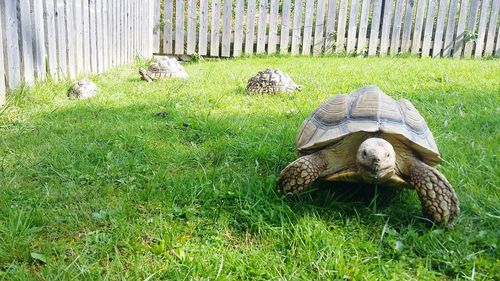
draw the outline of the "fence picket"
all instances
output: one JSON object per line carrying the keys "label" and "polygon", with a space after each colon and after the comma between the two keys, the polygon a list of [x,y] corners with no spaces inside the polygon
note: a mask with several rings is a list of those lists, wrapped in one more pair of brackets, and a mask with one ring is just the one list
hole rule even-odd
{"label": "fence picket", "polygon": [[483,0],[481,6],[481,12],[479,18],[479,23],[477,36],[477,40],[474,54],[476,58],[478,58],[482,56],[482,54],[484,46],[484,42],[486,30],[486,25],[489,18],[489,8],[490,0]]}
{"label": "fence picket", "polygon": [[231,37],[231,31],[232,9],[232,1],[228,0],[224,0],[223,21],[222,43],[222,51],[221,56],[224,57],[229,57],[230,55]]}
{"label": "fence picket", "polygon": [[424,16],[426,4],[427,0],[418,0],[417,10],[415,20],[413,35],[411,50],[412,55],[413,54],[418,54],[420,51],[420,49],[422,41],[422,31],[424,20]]}
{"label": "fence picket", "polygon": [[184,0],[176,0],[175,29],[175,54],[183,54],[184,52]]}
{"label": "fence picket", "polygon": [[[153,35],[153,52],[160,52],[160,15],[161,10],[160,5],[160,1],[154,1],[154,10],[153,27],[153,31],[152,29]],[[134,2],[131,2],[132,6],[134,5]],[[133,14],[135,10],[132,10]],[[134,20],[137,17],[133,17]]]}
{"label": "fence picket", "polygon": [[448,21],[446,29],[445,38],[443,49],[443,57],[448,57],[451,55],[451,51],[453,47],[453,40],[455,24],[456,13],[457,3],[456,1],[450,1],[450,4],[448,16]]}
{"label": "fence picket", "polygon": [[404,22],[403,32],[401,42],[401,53],[405,53],[409,52],[410,46],[410,41],[412,22],[413,13],[414,5],[414,0],[408,0],[406,3],[406,10]]}
{"label": "fence picket", "polygon": [[83,33],[82,10],[82,1],[78,0],[74,2],[75,6],[74,10],[75,22],[74,20],[75,26],[75,32],[76,36],[75,47],[75,53],[76,74],[79,74],[83,72],[84,66],[83,60],[84,56],[83,43]]}
{"label": "fence picket", "polygon": [[454,44],[453,57],[456,58],[460,58],[463,49],[464,43],[464,39],[466,22],[468,10],[468,6],[469,0],[462,0],[461,4],[459,20],[457,28],[456,36]]}
{"label": "fence picket", "polygon": [[[83,45],[84,59],[83,68],[85,73],[91,72],[90,49],[90,35],[89,8],[89,4],[87,0],[82,0],[82,18],[83,40]],[[54,56],[55,54],[55,48],[51,47],[51,38],[49,35],[47,40],[48,44],[47,50],[49,51],[49,65],[50,63],[50,54],[54,49]],[[52,1],[46,1],[46,5],[50,5],[48,4]],[[55,72],[51,74],[55,77]],[[114,52],[116,58],[117,52]],[[56,61],[54,67],[56,67],[57,63]],[[55,37],[54,38],[54,43],[55,41]],[[53,28],[55,29],[55,25]]]}
{"label": "fence picket", "polygon": [[[58,77],[62,78],[66,77],[67,69],[67,61],[66,44],[67,40],[65,34],[66,36],[66,31],[64,15],[64,8],[65,10],[64,0],[57,0],[56,5],[56,24],[57,30],[56,34],[57,38],[57,43],[58,65]],[[95,17],[90,19],[95,21]],[[95,55],[94,57],[94,63],[96,60]],[[94,35],[95,33],[95,24],[94,26]],[[94,50],[95,53],[95,47]],[[92,69],[95,70],[95,68]]]}
{"label": "fence picket", "polygon": [[434,57],[438,57],[440,56],[443,45],[443,38],[444,20],[445,22],[447,4],[448,0],[440,0],[440,1],[437,20],[435,34],[434,36],[432,56]]}
{"label": "fence picket", "polygon": [[372,23],[370,32],[370,36],[368,54],[370,56],[375,55],[377,51],[377,47],[379,42],[378,36],[379,37],[380,22],[382,9],[382,0],[375,0],[374,4],[373,13]]}
{"label": "fence picket", "polygon": [[[208,31],[208,0],[200,0],[200,19],[199,36],[198,53],[201,55],[206,55],[207,53]],[[167,0],[165,3],[168,2]]]}
{"label": "fence picket", "polygon": [[237,1],[235,9],[235,20],[234,25],[235,23],[234,32],[233,54],[234,57],[237,57],[241,55],[242,47],[243,32],[244,10],[244,0],[237,0]]}
{"label": "fence picket", "polygon": [[338,19],[338,25],[336,37],[336,46],[335,51],[338,53],[344,51],[345,39],[346,28],[347,10],[347,0],[340,0],[339,12]]}
{"label": "fence picket", "polygon": [[307,55],[309,55],[311,51],[311,39],[312,31],[313,19],[313,15],[314,1],[312,0],[306,0],[305,20],[304,21],[303,39],[302,50],[302,54]]}
{"label": "fence picket", "polygon": [[280,54],[284,54],[288,53],[290,28],[290,22],[291,4],[290,0],[283,0],[282,6],[281,23],[280,44]]}
{"label": "fence picket", "polygon": [[4,53],[3,51],[6,45],[5,45],[3,37],[3,34],[2,34],[4,30],[2,20],[3,16],[1,12],[2,12],[2,6],[1,8],[2,3],[0,1],[0,55],[0,106],[4,105],[6,101],[6,94],[7,90],[5,80],[5,68],[6,62],[4,59]]}
{"label": "fence picket", "polygon": [[220,19],[219,21],[220,15],[220,0],[212,0],[212,7],[211,28],[211,32],[210,51],[210,55],[213,56],[219,56],[219,31]]}
{"label": "fence picket", "polygon": [[385,2],[385,3],[382,26],[381,40],[380,47],[380,54],[381,56],[385,56],[389,47],[390,41],[389,42],[390,30],[390,26],[392,18],[392,8],[393,4],[392,0],[389,0]]}
{"label": "fence picket", "polygon": [[31,24],[30,5],[29,1],[20,1],[19,5],[21,38],[21,47],[22,52],[21,56],[23,77],[24,82],[28,84],[33,83],[34,79],[34,73],[33,52],[32,45],[33,39],[32,28]]}
{"label": "fence picket", "polygon": [[392,28],[392,33],[390,50],[390,54],[392,55],[396,55],[399,51],[400,43],[400,39],[402,24],[403,6],[403,0],[397,0],[395,9],[394,20]]}
{"label": "fence picket", "polygon": [[[476,24],[478,9],[479,11],[479,0],[472,0],[471,3],[470,13],[468,19],[467,29],[467,33],[470,35],[474,34]],[[464,38],[465,45],[464,50],[464,54],[462,55],[466,58],[470,57],[472,53],[472,50],[474,46],[474,42],[468,38]]]}
{"label": "fence picket", "polygon": [[318,0],[317,8],[316,13],[316,18],[314,34],[313,55],[317,55],[321,54],[323,46],[324,46],[324,34],[323,34],[325,22],[325,1],[323,0]]}
{"label": "fence picket", "polygon": [[352,0],[351,3],[349,19],[348,31],[347,46],[347,53],[351,53],[353,52],[356,45],[357,27],[357,20],[359,1],[357,0]]}
{"label": "fence picket", "polygon": [[429,0],[429,2],[426,19],[425,26],[424,36],[422,46],[422,57],[429,56],[430,47],[432,36],[433,30],[434,16],[436,0]]}
{"label": "fence picket", "polygon": [[[96,27],[97,37],[97,63],[98,73],[102,73],[104,71],[103,58],[103,40],[104,36],[103,36],[102,5],[102,0],[97,0],[95,1],[96,7],[95,6],[96,16],[96,21],[97,29]],[[126,39],[127,35],[125,32],[124,36]],[[124,7],[128,2],[124,2]],[[69,67],[71,67],[70,63],[68,61]],[[68,41],[68,45],[69,47],[69,43]]]}
{"label": "fence picket", "polygon": [[333,50],[333,48],[335,40],[335,31],[336,9],[336,0],[329,0],[328,5],[325,36],[325,53],[331,53]]}
{"label": "fence picket", "polygon": [[[191,54],[195,53],[196,43],[196,0],[188,0],[188,23],[187,44],[186,54]],[[156,44],[155,41],[154,44]]]}
{"label": "fence picket", "polygon": [[[40,1],[34,1],[32,9],[33,13],[33,21],[34,35],[33,45],[35,58],[34,63],[35,67],[36,75],[38,79],[43,79],[46,77],[45,60],[45,40],[44,31],[43,8],[43,3]],[[0,76],[0,80],[3,80],[3,76],[4,75]],[[0,50],[4,50],[1,47]],[[1,27],[0,30],[1,33]]]}
{"label": "fence picket", "polygon": [[4,4],[5,20],[6,24],[5,29],[6,38],[5,39],[6,47],[7,73],[7,80],[9,88],[13,89],[19,86],[21,79],[21,68],[20,55],[19,42],[18,27],[17,10],[15,2],[11,1],[4,1],[3,4]]}
{"label": "fence picket", "polygon": [[296,0],[295,2],[294,9],[293,22],[292,35],[291,50],[291,54],[296,56],[299,52],[299,45],[301,37],[302,21],[302,0]]}
{"label": "fence picket", "polygon": [[[164,38],[163,49],[166,54],[171,54],[173,50],[173,41],[172,43],[173,38],[172,34],[173,28],[173,0],[164,0],[164,17],[165,21],[164,28]],[[208,0],[201,0],[200,6],[204,8],[203,4],[208,5]],[[204,12],[208,13],[208,7]],[[202,44],[202,38],[200,38],[200,44]],[[203,21],[200,23],[203,28]],[[199,50],[202,50],[201,46]],[[203,18],[203,14],[201,17]],[[141,6],[143,5],[138,5]]]}
{"label": "fence picket", "polygon": [[500,32],[498,32],[497,35],[495,50],[494,56],[496,57],[500,57]]}
{"label": "fence picket", "polygon": [[495,33],[497,25],[496,23],[498,17],[500,4],[500,0],[493,0],[491,13],[490,20],[488,27],[487,40],[484,53],[484,56],[490,56],[493,52],[494,43],[495,37]]}
{"label": "fence picket", "polygon": [[254,40],[255,22],[256,0],[248,0],[247,13],[247,22],[245,36],[245,54],[249,55],[253,55],[254,45]]}
{"label": "fence picket", "polygon": [[258,26],[257,43],[257,47],[256,54],[264,53],[265,51],[266,36],[267,20],[267,12],[268,0],[260,0],[259,3],[259,7]]}
{"label": "fence picket", "polygon": [[357,49],[357,53],[359,54],[363,54],[367,53],[368,49],[366,43],[366,39],[368,23],[368,19],[370,6],[370,1],[368,0],[363,0],[362,4],[360,20],[360,24],[358,36]]}
{"label": "fence picket", "polygon": [[278,0],[271,0],[270,7],[269,31],[268,42],[268,54],[272,54],[276,52],[277,29],[278,11]]}

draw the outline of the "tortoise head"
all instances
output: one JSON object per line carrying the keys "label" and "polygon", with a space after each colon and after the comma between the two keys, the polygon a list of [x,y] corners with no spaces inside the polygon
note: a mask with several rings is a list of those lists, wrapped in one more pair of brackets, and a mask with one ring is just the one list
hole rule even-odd
{"label": "tortoise head", "polygon": [[296,84],[295,88],[297,89],[295,90],[302,91],[303,88],[302,85]]}
{"label": "tortoise head", "polygon": [[360,175],[365,180],[370,183],[381,183],[391,178],[395,171],[395,165],[396,161],[394,147],[387,141],[380,138],[369,138],[360,144],[357,152],[356,161]]}

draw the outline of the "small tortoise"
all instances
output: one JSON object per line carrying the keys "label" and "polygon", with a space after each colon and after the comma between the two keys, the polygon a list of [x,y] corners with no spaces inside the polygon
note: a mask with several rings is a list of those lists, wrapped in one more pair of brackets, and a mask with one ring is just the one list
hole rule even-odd
{"label": "small tortoise", "polygon": [[277,180],[278,186],[286,192],[294,193],[305,189],[318,178],[330,181],[362,182],[373,184],[383,184],[413,188],[417,191],[424,215],[441,225],[451,224],[459,213],[459,202],[454,190],[445,177],[434,167],[442,161],[433,136],[426,123],[410,101],[403,99],[396,101],[384,93],[377,86],[368,86],[357,90],[349,95],[341,93],[330,99],[314,111],[311,116],[304,121],[299,131],[296,142],[299,157],[282,171]]}
{"label": "small tortoise", "polygon": [[75,99],[83,99],[92,97],[96,95],[97,91],[98,90],[96,85],[91,81],[87,79],[84,79],[77,81],[73,84],[68,93],[68,97]]}
{"label": "small tortoise", "polygon": [[289,93],[295,90],[302,90],[302,86],[294,83],[292,79],[286,74],[279,70],[275,70],[268,68],[266,70],[258,72],[257,75],[249,79],[247,85],[247,91],[253,93],[274,93],[285,92]]}
{"label": "small tortoise", "polygon": [[164,78],[188,78],[188,75],[181,64],[174,58],[163,57],[165,58],[155,58],[155,62],[151,63],[147,70],[142,68],[138,69],[142,79],[148,82],[152,82],[152,81]]}

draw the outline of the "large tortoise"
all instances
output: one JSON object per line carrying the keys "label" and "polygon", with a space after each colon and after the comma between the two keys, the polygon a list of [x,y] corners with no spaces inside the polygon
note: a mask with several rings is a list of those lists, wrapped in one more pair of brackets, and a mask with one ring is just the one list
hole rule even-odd
{"label": "large tortoise", "polygon": [[142,79],[148,81],[146,82],[151,82],[155,80],[166,78],[188,78],[188,75],[181,64],[174,58],[164,57],[160,58],[155,58],[155,61],[150,64],[147,70],[143,68],[138,69]]}
{"label": "large tortoise", "polygon": [[83,99],[90,98],[95,96],[98,90],[97,86],[91,81],[87,79],[82,79],[77,81],[71,86],[71,87],[68,92],[68,96],[73,99]]}
{"label": "large tortoise", "polygon": [[454,190],[445,177],[434,167],[442,161],[433,136],[426,123],[410,101],[403,99],[396,101],[384,93],[377,86],[368,86],[357,90],[350,94],[340,94],[330,99],[313,112],[311,116],[304,121],[299,131],[296,142],[299,158],[287,166],[278,177],[278,186],[286,192],[296,193],[305,189],[318,178],[330,181],[362,182],[367,183],[410,187],[416,190],[421,201],[423,213],[432,220],[441,225],[451,224],[459,213],[459,202]]}
{"label": "large tortoise", "polygon": [[279,92],[288,93],[292,92],[295,90],[302,90],[302,86],[297,84],[291,79],[289,75],[277,69],[266,68],[266,70],[258,72],[255,76],[249,79],[247,85],[247,91],[251,93],[272,93],[281,93]]}

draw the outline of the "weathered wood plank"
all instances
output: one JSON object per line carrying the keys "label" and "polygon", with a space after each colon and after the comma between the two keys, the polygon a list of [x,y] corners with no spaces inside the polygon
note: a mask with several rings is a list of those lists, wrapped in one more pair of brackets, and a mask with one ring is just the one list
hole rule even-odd
{"label": "weathered wood plank", "polygon": [[175,18],[176,16],[175,27],[175,54],[184,54],[184,0],[176,0],[176,11]]}
{"label": "weathered wood plank", "polygon": [[[471,35],[475,33],[475,29],[476,23],[479,7],[479,0],[472,0],[471,3],[470,13],[468,19],[467,30],[467,34]],[[464,57],[467,58],[471,56],[473,47],[474,47],[474,41],[470,40],[470,38],[465,38],[465,40]]]}
{"label": "weathered wood plank", "polygon": [[500,0],[493,0],[492,4],[492,8],[488,27],[487,38],[484,54],[484,56],[488,56],[492,55],[494,46],[495,35],[497,24],[500,5]]}
{"label": "weathered wood plank", "polygon": [[260,0],[259,3],[259,10],[258,25],[257,44],[257,48],[256,52],[257,54],[264,53],[265,51],[266,36],[267,22],[267,20],[268,0]]}
{"label": "weathered wood plank", "polygon": [[381,40],[380,47],[380,56],[385,56],[389,47],[390,42],[389,38],[391,29],[390,29],[392,21],[392,8],[393,4],[392,0],[389,0],[385,2],[385,3],[382,26]]}
{"label": "weathered wood plank", "polygon": [[[103,58],[103,37],[104,39],[103,32],[102,10],[102,0],[97,0],[95,1],[96,21],[97,43],[97,73],[101,73],[104,71]],[[124,39],[126,39],[128,34],[124,33]],[[126,5],[128,1],[125,1],[124,4]]]}
{"label": "weathered wood plank", "polygon": [[315,25],[314,36],[313,55],[317,55],[321,54],[323,46],[324,46],[324,37],[325,15],[325,11],[326,13],[325,4],[326,4],[325,0],[318,0],[317,4],[316,15],[316,20]]}
{"label": "weathered wood plank", "polygon": [[241,56],[243,37],[243,32],[244,10],[244,0],[237,0],[235,10],[235,18],[234,25],[235,23],[234,31],[234,35],[233,56],[236,57]]}
{"label": "weathered wood plank", "polygon": [[[34,1],[32,9],[33,13],[33,18],[34,38],[33,43],[35,59],[35,67],[36,75],[38,79],[44,79],[46,76],[45,59],[46,55],[45,48],[45,43],[43,11],[43,5],[42,1]],[[0,75],[0,84],[2,83],[4,75]],[[0,33],[2,30],[0,27]],[[0,50],[4,50],[1,47]]]}
{"label": "weathered wood plank", "polygon": [[430,46],[432,38],[433,32],[433,28],[434,18],[435,12],[436,0],[429,0],[429,2],[425,24],[425,28],[423,38],[422,49],[421,53],[422,57],[429,56]]}
{"label": "weathered wood plank", "polygon": [[268,46],[267,48],[268,54],[274,54],[276,51],[277,35],[278,7],[278,0],[271,0],[270,7],[269,31],[268,42]]}
{"label": "weathered wood plank", "polygon": [[411,52],[412,54],[416,54],[420,53],[420,49],[422,42],[422,32],[424,20],[424,16],[426,4],[427,0],[418,0],[418,2],[415,20],[412,43]]}
{"label": "weathered wood plank", "polygon": [[0,51],[0,64],[0,106],[4,105],[6,102],[6,93],[7,91],[5,77],[5,71],[7,63],[4,59],[4,51],[6,47],[5,42],[4,44],[3,31],[4,31],[2,19],[4,18],[3,7],[4,4],[0,2]]}
{"label": "weathered wood plank", "polygon": [[[66,42],[67,44],[66,32],[65,15],[64,8],[65,10],[64,0],[56,0],[56,14],[55,19],[56,17],[57,33],[56,31],[57,39],[57,43],[58,65],[58,72],[60,78],[65,78],[67,74],[67,52]],[[90,22],[95,22],[95,17],[90,19]]]}
{"label": "weathered wood plank", "polygon": [[[163,49],[164,47],[164,52],[168,54],[172,54],[173,50],[173,37],[172,33],[173,27],[173,0],[165,0],[164,3],[164,19],[165,23],[164,28],[164,42]],[[208,0],[201,0],[200,4],[202,8],[203,6],[204,8],[203,4],[208,5]],[[208,8],[206,8],[205,13],[206,15],[208,12]],[[200,39],[200,44],[203,42],[201,37]],[[207,7],[209,6],[204,6]]]}
{"label": "weathered wood plank", "polygon": [[370,5],[370,0],[363,0],[362,5],[360,18],[360,22],[358,38],[357,47],[357,53],[360,54],[366,54],[368,51],[368,47],[366,38],[368,25],[368,20]]}
{"label": "weathered wood plank", "polygon": [[391,55],[395,55],[399,52],[402,23],[403,8],[403,0],[397,0],[395,9],[393,25],[392,26],[392,35],[391,40],[390,53]]}
{"label": "weathered wood plank", "polygon": [[282,8],[281,21],[280,45],[280,54],[284,54],[288,53],[289,49],[290,24],[291,3],[290,0],[283,0]]}
{"label": "weathered wood plank", "polygon": [[[91,67],[90,44],[90,25],[89,18],[90,14],[89,9],[89,4],[87,0],[82,0],[82,21],[83,37],[82,42],[83,40],[83,70],[86,74],[91,72]],[[48,44],[47,49],[49,53],[49,66],[50,64],[50,59],[52,47],[50,42],[51,40],[50,35],[47,39]],[[52,1],[45,1],[47,6]],[[56,74],[52,73],[53,77]],[[116,57],[116,51],[115,53],[115,59]]]}
{"label": "weathered wood plank", "polygon": [[325,40],[325,53],[331,53],[333,50],[333,48],[335,40],[335,35],[334,37],[335,32],[336,10],[336,0],[329,0],[328,3],[328,7],[326,23]]}
{"label": "weathered wood plank", "polygon": [[74,2],[74,12],[75,36],[76,34],[75,43],[75,56],[76,73],[77,75],[83,73],[84,69],[84,65],[83,58],[84,54],[83,45],[83,31],[82,8],[82,0],[78,0]]}
{"label": "weathered wood plank", "polygon": [[297,55],[299,52],[299,45],[301,40],[302,18],[302,0],[295,0],[294,10],[293,23],[292,35],[291,52],[292,55]]}
{"label": "weathered wood plank", "polygon": [[455,21],[456,15],[457,1],[450,1],[449,11],[448,16],[448,20],[445,35],[445,39],[443,49],[443,57],[450,57],[453,46],[453,40],[455,29]]}
{"label": "weathered wood plank", "polygon": [[411,33],[412,21],[414,6],[414,0],[408,0],[406,3],[406,10],[404,22],[403,32],[401,42],[401,53],[405,53],[409,52],[410,47],[411,43]]}
{"label": "weathered wood plank", "polygon": [[224,2],[223,13],[223,18],[222,39],[222,45],[221,56],[224,57],[229,57],[230,55],[231,39],[231,31],[232,9],[232,1],[230,0],[225,0]]}
{"label": "weathered wood plank", "polygon": [[65,23],[66,27],[65,29],[67,41],[67,50],[68,74],[71,79],[76,78],[76,39],[77,33],[74,31],[76,30],[75,23],[75,8],[72,1],[66,1],[65,12],[65,17],[66,21]]}
{"label": "weathered wood plank", "polygon": [[336,38],[336,52],[339,53],[344,51],[345,50],[346,30],[347,8],[347,0],[340,0],[339,11],[338,20],[338,24]]}
{"label": "weathered wood plank", "polygon": [[[188,0],[188,25],[187,42],[187,46],[186,53],[189,54],[194,54],[196,50],[196,19],[196,0]],[[157,45],[153,46],[154,47]]]}
{"label": "weathered wood plank", "polygon": [[32,44],[33,42],[32,24],[31,22],[30,5],[29,1],[20,1],[19,4],[20,21],[21,43],[22,49],[21,57],[22,65],[23,79],[25,83],[30,84],[34,82],[34,60]]}
{"label": "weathered wood plank", "polygon": [[198,53],[203,56],[207,54],[208,31],[208,0],[200,0],[200,19],[199,36]]}
{"label": "weathered wood plank", "polygon": [[498,32],[497,35],[496,44],[495,49],[494,56],[498,58],[499,56],[500,58],[500,32]]}
{"label": "weathered wood plank", "polygon": [[486,25],[488,21],[490,13],[489,14],[490,8],[490,0],[483,0],[482,2],[481,9],[480,18],[479,16],[478,36],[475,49],[475,53],[474,54],[476,58],[482,57],[483,50],[484,46],[484,42],[486,31]]}
{"label": "weathered wood plank", "polygon": [[313,18],[314,0],[306,0],[305,15],[304,23],[303,38],[302,50],[302,54],[307,55],[309,55],[311,51],[311,38],[312,34]]}
{"label": "weathered wood plank", "polygon": [[247,9],[247,20],[245,36],[245,54],[248,55],[253,55],[254,45],[255,20],[256,4],[256,0],[248,0]]}
{"label": "weathered wood plank", "polygon": [[219,39],[220,13],[220,0],[212,0],[212,7],[211,28],[211,32],[210,51],[210,55],[213,56],[219,56],[219,43],[220,45]]}
{"label": "weathered wood plank", "polygon": [[373,15],[371,28],[370,33],[369,45],[368,54],[370,56],[376,55],[379,41],[379,38],[380,20],[382,9],[382,0],[375,0],[373,8]]}
{"label": "weathered wood plank", "polygon": [[459,20],[457,28],[456,38],[455,39],[454,46],[453,57],[457,59],[461,56],[464,45],[464,39],[466,23],[467,16],[468,12],[468,8],[469,0],[462,0],[461,4]]}
{"label": "weathered wood plank", "polygon": [[448,0],[440,0],[438,15],[437,20],[435,33],[434,37],[433,46],[432,57],[438,57],[441,55],[441,51],[443,46],[444,20],[445,21],[447,9],[447,4]]}
{"label": "weathered wood plank", "polygon": [[[153,29],[153,44],[152,49],[153,47],[153,52],[160,52],[160,15],[161,9],[159,0],[155,0],[154,3],[154,8]],[[195,0],[187,0],[189,1],[188,6],[189,8],[189,3],[197,1]],[[134,15],[134,10],[132,10],[132,15]],[[135,18],[136,17],[132,17],[133,22]],[[134,4],[132,1],[131,5],[134,6]],[[189,23],[188,21],[188,25],[189,27]]]}
{"label": "weathered wood plank", "polygon": [[350,12],[349,19],[348,29],[347,46],[347,53],[352,53],[355,51],[355,47],[357,42],[357,18],[358,12],[359,0],[351,0]]}

